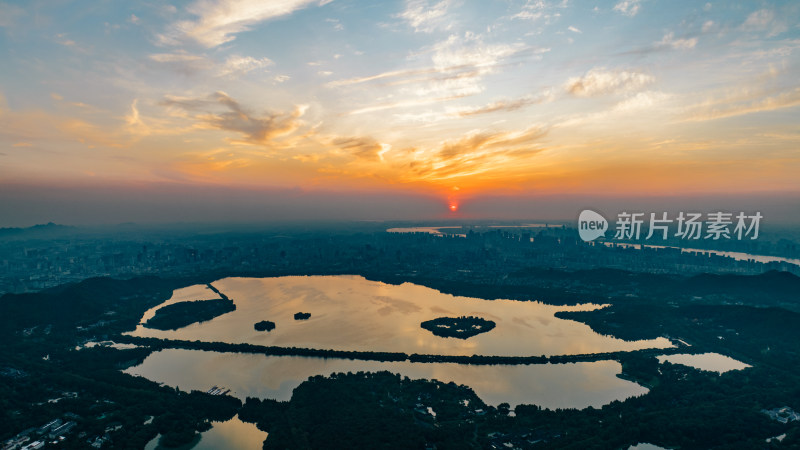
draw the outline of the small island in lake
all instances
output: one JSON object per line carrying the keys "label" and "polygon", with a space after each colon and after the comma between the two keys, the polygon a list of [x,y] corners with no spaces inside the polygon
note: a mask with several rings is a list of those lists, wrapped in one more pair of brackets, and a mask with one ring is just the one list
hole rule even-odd
{"label": "small island in lake", "polygon": [[465,339],[491,330],[496,326],[495,322],[478,317],[468,316],[462,316],[457,318],[442,317],[422,322],[421,327],[433,333],[434,335],[442,337],[453,337],[461,339]]}
{"label": "small island in lake", "polygon": [[294,314],[294,319],[297,320],[306,320],[310,318],[311,314],[309,313],[298,312]]}
{"label": "small island in lake", "polygon": [[257,331],[269,331],[274,330],[276,326],[274,322],[270,321],[264,320],[254,324],[254,329]]}
{"label": "small island in lake", "polygon": [[175,303],[158,309],[153,317],[143,324],[144,327],[161,330],[176,330],[194,323],[204,322],[237,309],[232,299],[226,299],[189,301]]}

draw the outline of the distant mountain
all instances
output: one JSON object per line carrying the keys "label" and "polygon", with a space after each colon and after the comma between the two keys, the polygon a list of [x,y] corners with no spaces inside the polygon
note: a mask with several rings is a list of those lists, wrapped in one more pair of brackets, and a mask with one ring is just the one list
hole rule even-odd
{"label": "distant mountain", "polygon": [[0,228],[0,238],[15,237],[49,237],[74,231],[78,228],[71,226],[63,225],[50,222],[46,224],[38,224],[30,227],[24,228],[11,227],[7,228]]}

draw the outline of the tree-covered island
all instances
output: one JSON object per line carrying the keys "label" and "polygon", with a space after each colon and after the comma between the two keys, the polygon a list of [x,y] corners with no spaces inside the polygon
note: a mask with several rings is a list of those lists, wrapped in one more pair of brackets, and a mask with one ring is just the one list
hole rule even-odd
{"label": "tree-covered island", "polygon": [[157,310],[154,316],[142,325],[148,328],[163,330],[176,330],[195,323],[205,322],[232,311],[236,310],[236,306],[232,300],[225,298],[226,299],[209,300],[189,301],[181,302],[165,306]]}
{"label": "tree-covered island", "polygon": [[470,316],[462,316],[455,318],[442,317],[422,322],[421,327],[433,333],[434,335],[442,337],[453,337],[461,339],[465,339],[491,330],[496,326],[495,322],[478,317]]}
{"label": "tree-covered island", "polygon": [[257,331],[266,331],[268,332],[274,329],[275,329],[276,326],[274,322],[266,320],[261,321],[254,324],[254,329]]}

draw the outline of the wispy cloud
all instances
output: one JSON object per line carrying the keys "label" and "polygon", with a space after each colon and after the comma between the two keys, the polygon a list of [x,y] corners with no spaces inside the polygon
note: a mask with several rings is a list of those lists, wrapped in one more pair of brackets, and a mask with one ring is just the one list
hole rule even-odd
{"label": "wispy cloud", "polygon": [[67,33],[60,33],[55,36],[55,42],[63,46],[76,51],[83,53],[89,53],[89,49],[85,47],[80,45],[74,40],[68,37]]}
{"label": "wispy cloud", "polygon": [[197,0],[186,8],[188,12],[198,18],[194,20],[184,20],[173,23],[168,31],[158,36],[159,43],[173,45],[189,38],[209,48],[220,46],[235,39],[236,34],[250,30],[255,25],[261,22],[288,15],[313,3],[318,3],[314,0]]}
{"label": "wispy cloud", "polygon": [[329,87],[335,87],[353,85],[379,80],[403,77],[426,74],[436,73],[438,71],[433,68],[427,68],[423,69],[395,70],[372,75],[332,81],[325,85]]}
{"label": "wispy cloud", "polygon": [[788,27],[787,23],[781,18],[777,17],[775,11],[768,9],[761,9],[750,14],[740,28],[745,31],[766,31],[768,37],[772,37],[787,31]]}
{"label": "wispy cloud", "polygon": [[697,37],[687,38],[678,38],[676,39],[673,32],[668,32],[670,33],[665,34],[661,41],[656,43],[656,48],[671,48],[677,50],[682,50],[691,49],[695,47],[698,41]]}
{"label": "wispy cloud", "polygon": [[653,76],[641,72],[623,71],[610,71],[600,68],[594,68],[581,77],[573,77],[568,80],[564,88],[570,94],[579,97],[590,97],[637,89],[652,83],[656,80]]}
{"label": "wispy cloud", "polygon": [[326,18],[325,21],[329,23],[333,24],[333,29],[336,31],[344,31],[344,27],[340,20],[332,18]]}
{"label": "wispy cloud", "polygon": [[129,112],[123,117],[126,125],[125,131],[134,139],[152,136],[182,135],[192,130],[192,126],[178,120],[173,117],[158,117],[150,116],[146,117],[140,112],[139,105],[139,98],[133,100],[130,106]]}
{"label": "wispy cloud", "polygon": [[360,159],[374,162],[383,160],[383,154],[390,150],[391,146],[387,144],[382,144],[370,137],[339,137],[332,140],[333,145]]}
{"label": "wispy cloud", "polygon": [[189,54],[185,52],[182,51],[174,53],[161,53],[148,55],[150,59],[157,62],[167,63],[176,62],[188,62],[204,60],[206,59],[205,57],[198,55]]}
{"label": "wispy cloud", "polygon": [[[522,44],[485,43],[482,35],[467,33],[463,35],[452,35],[445,40],[437,43],[425,50],[430,53],[432,66],[419,68],[388,71],[373,75],[333,81],[326,85],[330,87],[341,87],[377,81],[383,81],[385,85],[397,88],[397,96],[405,99],[366,106],[355,110],[349,114],[358,114],[402,107],[418,106],[441,102],[472,95],[482,92],[484,88],[482,81],[484,77],[496,71],[503,61],[513,55],[522,53],[527,48]],[[536,58],[550,49],[528,49]]]}
{"label": "wispy cloud", "polygon": [[640,7],[640,0],[622,0],[615,5],[613,9],[627,16],[632,17],[636,15],[639,11]]}
{"label": "wispy cloud", "polygon": [[357,115],[366,113],[386,110],[398,108],[404,108],[428,105],[453,100],[464,96],[450,96],[448,97],[436,97],[422,98],[392,102],[378,104],[356,109],[348,113],[350,115]]}
{"label": "wispy cloud", "polygon": [[138,99],[134,99],[131,105],[131,108],[129,113],[125,118],[128,127],[136,133],[140,134],[145,135],[150,133],[149,127],[145,124],[140,115],[138,107]]}
{"label": "wispy cloud", "polygon": [[466,176],[479,174],[512,166],[521,161],[529,162],[529,158],[545,149],[539,142],[548,134],[544,128],[536,126],[524,130],[509,132],[498,132],[475,130],[458,139],[442,142],[438,148],[434,149],[432,156],[422,156],[408,164],[408,177],[430,181],[441,181]]}
{"label": "wispy cloud", "polygon": [[549,24],[562,16],[559,10],[566,7],[566,1],[554,4],[548,3],[543,0],[527,0],[520,11],[511,18],[538,22],[542,22],[545,24]]}
{"label": "wispy cloud", "polygon": [[417,32],[425,32],[429,33],[437,29],[442,29],[447,30],[451,28],[452,24],[446,16],[447,11],[450,4],[450,0],[443,0],[435,3],[424,0],[408,0],[404,11],[397,16],[406,21]]}
{"label": "wispy cloud", "polygon": [[250,56],[232,55],[226,59],[224,64],[218,70],[218,76],[223,77],[235,78],[256,70],[261,70],[274,64],[271,60],[265,57],[261,58],[255,58]]}
{"label": "wispy cloud", "polygon": [[[649,45],[647,45],[620,53],[620,55],[635,55],[644,56],[655,53],[680,50],[690,50],[695,48],[699,41],[698,37],[691,34],[676,37],[674,32],[666,32],[660,41],[656,41]],[[702,33],[709,33],[715,26],[713,22],[707,21],[702,28]]]}
{"label": "wispy cloud", "polygon": [[530,105],[538,104],[550,101],[554,98],[553,92],[549,90],[542,94],[535,96],[528,96],[512,100],[498,100],[482,106],[476,107],[466,107],[450,113],[459,117],[465,117],[490,113],[497,112],[508,112],[515,111]]}
{"label": "wispy cloud", "polygon": [[148,58],[168,69],[184,75],[193,75],[199,72],[211,69],[215,65],[210,59],[202,55],[191,54],[181,50],[170,53],[162,53],[150,54]]}
{"label": "wispy cloud", "polygon": [[244,143],[263,145],[268,144],[276,138],[290,134],[297,130],[303,123],[299,120],[307,108],[303,105],[297,106],[292,112],[285,112],[272,113],[258,117],[243,107],[235,100],[223,92],[216,92],[208,97],[202,98],[184,98],[172,96],[168,96],[162,101],[162,105],[180,109],[191,114],[196,123],[196,128],[203,129],[214,129],[235,132],[244,135]]}
{"label": "wispy cloud", "polygon": [[433,48],[432,61],[437,72],[451,74],[446,80],[432,79],[424,86],[417,89],[414,93],[420,95],[454,96],[475,94],[484,90],[481,82],[482,78],[496,70],[500,62],[524,49],[524,45],[520,43],[509,44],[501,43],[485,43],[483,36],[469,33],[462,36],[452,35],[446,40],[437,44]]}
{"label": "wispy cloud", "polygon": [[634,95],[619,102],[618,104],[614,106],[613,111],[618,112],[629,112],[650,109],[654,107],[661,107],[663,102],[671,98],[671,95],[663,92],[655,91],[645,91],[643,92],[639,92]]}
{"label": "wispy cloud", "polygon": [[259,58],[234,54],[229,56],[222,63],[215,63],[208,56],[188,53],[180,50],[175,52],[150,54],[148,58],[152,61],[159,63],[179,73],[187,75],[194,75],[200,72],[208,71],[210,75],[223,78],[235,79],[254,71],[263,70],[274,64],[270,59],[265,57]]}
{"label": "wispy cloud", "polygon": [[705,121],[786,108],[800,105],[800,87],[795,87],[777,92],[766,92],[762,90],[754,90],[746,88],[736,91],[729,92],[719,97],[709,99],[688,108],[687,121]]}
{"label": "wispy cloud", "polygon": [[375,81],[398,80],[390,83],[397,84],[402,84],[433,81],[443,81],[460,78],[476,78],[491,72],[505,59],[513,55],[527,53],[537,58],[551,49],[545,48],[527,48],[521,44],[486,44],[482,36],[471,33],[467,33],[462,36],[458,35],[451,35],[445,40],[435,44],[429,50],[432,54],[431,59],[433,66],[418,68],[393,70],[371,75],[331,81],[325,85],[331,87],[339,87],[360,84]]}
{"label": "wispy cloud", "polygon": [[773,22],[774,18],[774,12],[770,10],[766,9],[761,9],[750,14],[745,21],[742,26],[745,28],[757,29],[761,29],[766,28],[769,24]]}
{"label": "wispy cloud", "polygon": [[492,44],[485,43],[483,35],[471,33],[466,33],[462,36],[452,35],[445,40],[433,46],[432,60],[437,70],[441,71],[464,67],[487,68],[495,66],[503,59],[517,53],[525,47],[521,43],[509,44],[500,43]]}

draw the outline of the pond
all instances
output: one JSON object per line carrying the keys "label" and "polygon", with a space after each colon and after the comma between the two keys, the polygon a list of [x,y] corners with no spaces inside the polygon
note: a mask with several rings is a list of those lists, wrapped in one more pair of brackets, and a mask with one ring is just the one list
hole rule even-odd
{"label": "pond", "polygon": [[[225,422],[212,422],[212,429],[201,433],[199,442],[189,448],[193,450],[208,450],[227,449],[234,450],[257,449],[262,448],[263,442],[267,437],[267,433],[257,429],[255,424],[247,423],[240,420],[237,415]],[[158,436],[145,445],[145,450],[156,450],[160,449],[159,442],[160,436]]]}
{"label": "pond", "polygon": [[720,374],[733,370],[741,370],[752,366],[726,356],[716,353],[703,353],[701,354],[684,354],[662,355],[656,358],[662,363],[666,361],[675,364],[679,364],[696,368],[701,370],[718,372]]}

